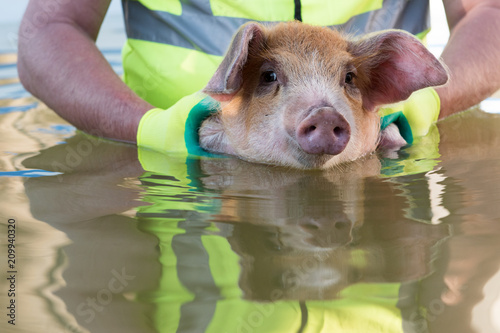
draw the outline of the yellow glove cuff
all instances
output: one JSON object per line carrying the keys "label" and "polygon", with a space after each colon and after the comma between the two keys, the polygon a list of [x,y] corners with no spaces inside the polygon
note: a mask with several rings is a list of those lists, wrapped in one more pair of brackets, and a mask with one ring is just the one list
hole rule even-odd
{"label": "yellow glove cuff", "polygon": [[186,122],[194,106],[204,99],[207,95],[197,92],[197,93],[187,96],[178,101],[175,105],[166,110],[155,108],[147,112],[142,118],[139,124],[137,136],[137,142],[138,146],[164,152],[183,153],[187,153],[187,149],[185,139]]}
{"label": "yellow glove cuff", "polygon": [[[382,129],[390,123],[392,122],[388,120],[398,113],[402,113],[408,124],[411,131],[411,136],[416,137],[425,136],[428,132],[432,124],[437,121],[440,111],[440,99],[434,88],[429,87],[415,92],[406,100],[402,102],[386,106],[380,109],[379,114],[382,118]],[[404,133],[402,133],[403,137],[407,139]],[[384,121],[385,119],[389,121]]]}

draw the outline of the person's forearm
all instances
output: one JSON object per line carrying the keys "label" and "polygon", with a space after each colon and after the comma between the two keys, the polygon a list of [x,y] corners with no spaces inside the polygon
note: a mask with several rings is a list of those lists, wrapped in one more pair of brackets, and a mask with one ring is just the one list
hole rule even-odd
{"label": "person's forearm", "polygon": [[71,23],[49,23],[38,30],[32,38],[24,40],[20,37],[18,68],[21,81],[26,88],[34,95],[39,98],[62,117],[80,129],[87,132],[112,139],[135,142],[138,123],[143,114],[153,107],[140,98],[126,86],[113,70],[95,45],[94,41],[83,31]]}
{"label": "person's forearm", "polygon": [[442,59],[448,67],[450,72],[450,79],[448,84],[436,89],[441,99],[441,109],[440,118],[442,118],[474,106],[500,89],[500,8],[491,6],[479,5],[469,11],[452,29],[450,39],[442,54]]}

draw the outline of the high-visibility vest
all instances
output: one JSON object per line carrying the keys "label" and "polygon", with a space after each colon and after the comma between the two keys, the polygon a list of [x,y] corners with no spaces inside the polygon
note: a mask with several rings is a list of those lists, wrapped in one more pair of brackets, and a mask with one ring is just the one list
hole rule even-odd
{"label": "high-visibility vest", "polygon": [[360,34],[392,28],[403,29],[422,38],[429,29],[429,0],[271,0],[138,0],[123,0],[124,14],[128,39],[123,50],[124,80],[138,95],[157,107],[166,109],[183,97],[203,88],[217,68],[236,30],[243,24],[249,21],[257,21],[268,23],[299,19],[305,23],[316,25],[336,27],[351,34]]}

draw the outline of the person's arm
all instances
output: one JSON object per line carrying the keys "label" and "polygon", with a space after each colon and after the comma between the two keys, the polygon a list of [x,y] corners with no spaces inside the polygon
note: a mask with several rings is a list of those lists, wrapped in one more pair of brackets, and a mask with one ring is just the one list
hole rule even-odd
{"label": "person's arm", "polygon": [[138,124],[144,113],[153,107],[130,90],[113,70],[95,45],[97,35],[111,0],[86,0],[54,2],[55,5],[47,6],[46,0],[30,0],[28,7],[22,21],[19,33],[18,70],[21,81],[25,88],[65,119],[83,131],[112,139],[135,142]]}
{"label": "person's arm", "polygon": [[442,54],[442,59],[448,67],[451,75],[448,85],[436,89],[441,99],[441,108],[440,119],[474,106],[500,89],[500,0],[443,0],[449,26],[451,33],[450,38]]}

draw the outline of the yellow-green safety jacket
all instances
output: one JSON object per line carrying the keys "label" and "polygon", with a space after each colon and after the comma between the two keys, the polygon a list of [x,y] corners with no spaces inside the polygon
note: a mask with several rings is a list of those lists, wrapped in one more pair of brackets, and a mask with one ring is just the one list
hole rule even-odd
{"label": "yellow-green safety jacket", "polygon": [[391,28],[403,29],[423,39],[429,28],[429,0],[250,0],[123,0],[124,14],[128,39],[123,51],[124,80],[136,93],[156,107],[166,109],[183,97],[203,88],[217,68],[236,30],[244,23],[250,21],[257,21],[270,23],[297,19],[309,24],[336,27],[353,34],[361,34]]}

